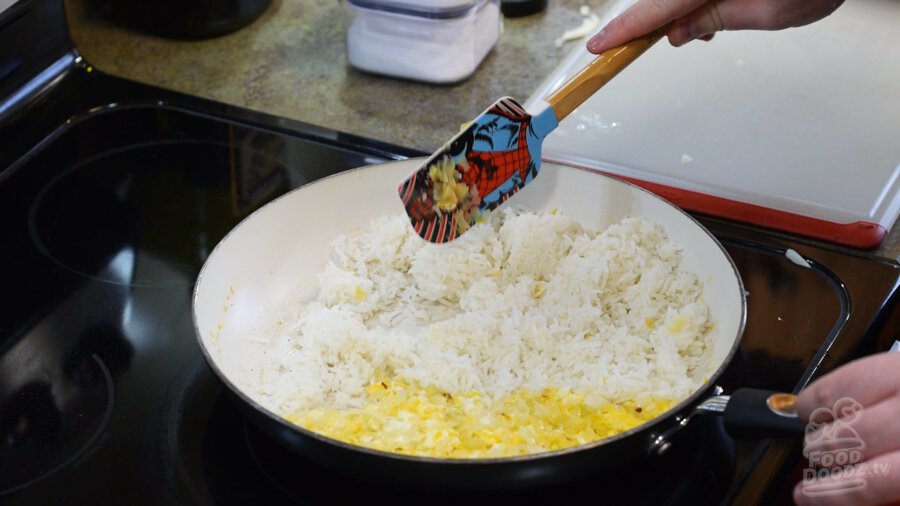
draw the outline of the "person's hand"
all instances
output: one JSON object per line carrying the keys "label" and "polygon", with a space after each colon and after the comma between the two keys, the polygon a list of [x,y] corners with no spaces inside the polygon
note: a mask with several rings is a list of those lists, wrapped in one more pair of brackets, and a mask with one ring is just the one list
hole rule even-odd
{"label": "person's hand", "polygon": [[[880,505],[900,502],[900,353],[882,353],[854,361],[815,381],[799,394],[795,405],[801,418],[808,420],[815,431],[807,434],[804,452],[809,460],[810,468],[804,471],[806,477],[794,488],[794,500],[799,505]],[[853,439],[861,445],[861,460],[851,472],[835,472],[833,467],[827,465],[839,452],[853,447]]]}
{"label": "person's hand", "polygon": [[776,30],[806,25],[828,16],[842,4],[844,0],[638,0],[631,7],[614,19],[599,32],[587,41],[588,51],[598,54],[608,49],[618,46],[670,23],[667,33],[670,43],[677,47],[695,39],[709,40],[716,31],[749,29]]}

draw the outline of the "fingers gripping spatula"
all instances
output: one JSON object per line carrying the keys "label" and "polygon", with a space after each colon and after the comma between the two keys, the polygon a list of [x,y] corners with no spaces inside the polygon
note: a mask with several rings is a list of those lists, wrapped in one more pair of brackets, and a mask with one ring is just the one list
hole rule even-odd
{"label": "fingers gripping spatula", "polygon": [[398,191],[413,227],[422,238],[435,243],[449,242],[463,233],[474,224],[480,213],[495,209],[538,175],[541,163],[541,145],[544,139],[571,112],[661,38],[666,31],[662,29],[603,53],[546,99],[547,107],[534,115],[530,114],[516,101],[509,97],[499,99],[428,159],[399,185]]}

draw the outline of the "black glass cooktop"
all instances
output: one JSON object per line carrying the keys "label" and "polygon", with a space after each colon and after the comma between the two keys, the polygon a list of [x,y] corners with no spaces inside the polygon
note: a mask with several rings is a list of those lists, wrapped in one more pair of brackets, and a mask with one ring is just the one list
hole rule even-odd
{"label": "black glass cooktop", "polygon": [[[16,149],[3,152],[0,176],[0,273],[3,307],[0,313],[0,501],[6,504],[331,504],[380,497],[402,502],[491,502],[552,503],[586,491],[609,504],[714,504],[722,502],[768,503],[780,497],[799,453],[791,443],[731,441],[714,418],[698,421],[663,458],[653,457],[614,473],[556,488],[504,496],[447,497],[387,488],[358,476],[346,476],[319,469],[269,440],[244,418],[203,361],[192,328],[190,299],[195,278],[208,253],[230,228],[262,204],[291,189],[337,171],[417,154],[408,150],[157,90],[105,76],[74,59],[56,94],[49,94],[13,129],[0,123],[0,128],[17,140]],[[899,268],[895,263],[812,244],[798,239],[701,217],[734,257],[749,293],[749,320],[741,348],[720,384],[727,392],[741,385],[795,391],[815,376],[875,347],[892,315]],[[784,255],[791,248],[810,261],[809,267],[796,264]]]}

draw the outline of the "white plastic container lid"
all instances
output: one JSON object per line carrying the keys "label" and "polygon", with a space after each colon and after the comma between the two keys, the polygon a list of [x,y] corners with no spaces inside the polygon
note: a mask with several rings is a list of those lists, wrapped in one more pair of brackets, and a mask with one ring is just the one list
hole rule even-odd
{"label": "white plastic container lid", "polygon": [[364,9],[374,10],[427,18],[444,19],[464,17],[484,2],[477,0],[395,0],[391,1],[373,0],[347,0],[349,4]]}
{"label": "white plastic container lid", "polygon": [[373,0],[347,0],[349,20],[346,37],[348,62],[355,68],[377,74],[432,83],[453,83],[468,78],[480,64],[496,43],[502,30],[502,19],[498,0],[476,0],[463,6],[439,11],[423,9],[416,10],[408,6],[400,7]]}

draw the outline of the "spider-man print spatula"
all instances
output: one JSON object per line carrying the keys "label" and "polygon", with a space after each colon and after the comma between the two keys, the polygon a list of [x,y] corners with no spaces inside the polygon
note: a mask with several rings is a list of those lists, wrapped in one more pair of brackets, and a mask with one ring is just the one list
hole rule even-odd
{"label": "spider-man print spatula", "polygon": [[603,53],[544,100],[548,106],[535,114],[530,114],[514,99],[507,97],[498,100],[429,158],[399,185],[398,190],[413,227],[422,238],[435,243],[449,242],[463,233],[474,224],[479,214],[496,208],[537,176],[541,163],[541,145],[545,137],[556,128],[559,122],[662,37],[666,29],[660,30]]}

